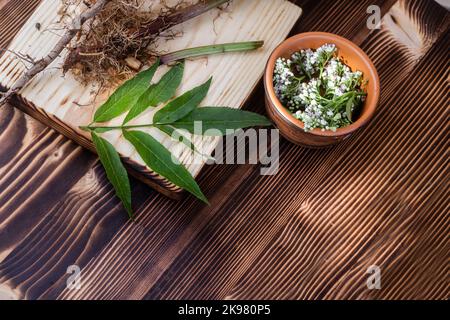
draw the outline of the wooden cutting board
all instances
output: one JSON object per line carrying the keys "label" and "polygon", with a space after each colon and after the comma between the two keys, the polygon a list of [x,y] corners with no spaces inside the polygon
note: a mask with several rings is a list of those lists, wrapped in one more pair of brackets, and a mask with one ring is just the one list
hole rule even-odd
{"label": "wooden cutting board", "polygon": [[[175,33],[182,30],[182,36],[169,40],[160,41],[157,45],[159,50],[168,52],[195,46],[240,41],[265,40],[264,48],[253,52],[218,55],[187,62],[183,82],[177,94],[184,92],[202,83],[213,75],[213,82],[209,94],[203,105],[240,108],[248,97],[262,76],[266,62],[271,52],[288,34],[302,13],[302,9],[286,0],[235,0],[223,11],[214,10],[174,28]],[[97,108],[105,101],[112,91],[102,92],[96,96],[95,84],[86,86],[79,83],[70,73],[63,74],[60,67],[67,52],[63,54],[43,72],[34,78],[12,101],[15,105],[27,113],[85,147],[94,151],[89,134],[80,130],[79,126],[89,124]],[[58,40],[61,33],[61,20],[58,14],[61,4],[61,0],[43,0],[18,34],[0,59],[0,89],[5,90],[14,84],[29,64],[19,59],[13,52],[32,57],[36,60],[48,54]],[[182,190],[148,168],[130,144],[121,136],[120,132],[109,132],[104,135],[117,149],[131,174],[164,194],[173,198],[181,198]],[[190,157],[190,150],[180,143],[174,141],[155,128],[147,130],[177,156],[195,178],[205,164],[205,160],[191,162]],[[210,138],[194,137],[194,144],[206,154],[212,154],[220,138]],[[132,123],[147,123],[156,109],[143,114]],[[167,70],[162,66],[156,75],[155,81]],[[114,119],[110,124],[119,124],[123,118]],[[84,8],[77,8],[78,13]]]}

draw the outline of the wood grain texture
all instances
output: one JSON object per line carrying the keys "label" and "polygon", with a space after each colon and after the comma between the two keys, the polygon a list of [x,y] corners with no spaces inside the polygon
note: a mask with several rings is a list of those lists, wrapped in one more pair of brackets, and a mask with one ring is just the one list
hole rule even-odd
{"label": "wood grain texture", "polygon": [[[126,217],[94,156],[12,107],[0,109],[0,257],[0,295],[16,298],[37,299],[177,299],[181,298],[246,299],[448,299],[449,205],[448,164],[448,81],[449,13],[433,1],[298,1],[305,10],[304,20],[296,27],[296,32],[309,30],[330,31],[354,40],[372,57],[380,74],[383,89],[379,110],[374,121],[354,138],[328,150],[308,150],[280,140],[281,167],[277,175],[270,177],[260,176],[259,166],[248,165],[207,167],[198,180],[212,203],[209,208],[192,199],[173,202],[136,181],[132,183],[138,218],[135,224],[126,221]],[[372,31],[365,29],[366,9],[369,4],[380,4],[384,15],[382,29]],[[66,267],[77,263],[82,269],[82,287],[79,291],[66,289]],[[366,286],[367,268],[371,265],[380,265],[382,273],[382,290],[369,291]],[[259,86],[247,109],[263,112],[263,89]]]}
{"label": "wood grain texture", "polygon": [[[210,44],[255,40],[265,40],[264,47],[256,51],[213,56],[186,62],[184,80],[176,94],[179,95],[203,83],[212,76],[213,82],[209,93],[203,103],[210,106],[227,106],[237,108],[242,106],[263,74],[266,60],[275,47],[285,38],[301,14],[300,8],[285,0],[235,0],[222,12],[214,10],[170,30],[175,34],[182,34],[172,40],[165,39],[157,42],[155,51],[170,52],[186,48]],[[78,128],[91,122],[95,111],[111,94],[113,90],[101,91],[98,95],[95,84],[83,85],[76,81],[70,72],[63,74],[61,67],[67,52],[65,52],[45,70],[34,78],[20,93],[19,97],[11,102],[22,110],[83,146],[94,151],[90,135]],[[60,0],[47,0],[42,2],[8,47],[12,52],[6,52],[0,59],[0,87],[11,88],[28,65],[15,56],[14,52],[30,56],[37,60],[47,55],[59,39],[63,31],[64,23],[58,15],[61,4]],[[120,131],[112,131],[103,135],[111,142],[120,153],[131,174],[166,195],[180,199],[182,190],[148,168],[130,143],[124,139]],[[193,160],[191,150],[183,144],[172,139],[157,129],[144,129],[167,147],[186,167],[195,178],[205,164],[206,158],[197,157]],[[205,154],[211,154],[220,138],[205,138],[196,136],[192,139],[198,150]],[[148,123],[159,108],[154,108],[136,118],[130,124]],[[162,66],[155,76],[156,80],[168,69]],[[108,123],[112,125],[122,124],[123,117]],[[36,22],[41,25],[39,30],[35,28]],[[73,10],[77,12],[82,11],[81,7]]]}
{"label": "wood grain texture", "polygon": [[0,27],[2,31],[1,36],[0,48],[6,48],[7,46],[36,8],[40,1],[35,1],[29,0],[25,1],[19,0],[3,0],[0,4]]}

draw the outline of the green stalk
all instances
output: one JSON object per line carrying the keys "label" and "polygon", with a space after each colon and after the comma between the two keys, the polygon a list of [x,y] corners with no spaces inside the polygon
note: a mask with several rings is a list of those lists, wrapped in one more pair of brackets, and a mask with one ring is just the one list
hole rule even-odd
{"label": "green stalk", "polygon": [[133,129],[144,128],[155,127],[162,124],[144,124],[142,125],[137,125],[117,126],[91,126],[93,125],[85,126],[80,126],[79,128],[84,131],[94,131],[98,129],[101,130],[122,130]]}
{"label": "green stalk", "polygon": [[203,56],[226,53],[227,52],[238,52],[255,50],[262,47],[264,45],[264,41],[253,41],[249,42],[242,42],[221,44],[211,45],[192,48],[182,50],[174,52],[161,56],[160,59],[162,64],[167,64],[174,61]]}

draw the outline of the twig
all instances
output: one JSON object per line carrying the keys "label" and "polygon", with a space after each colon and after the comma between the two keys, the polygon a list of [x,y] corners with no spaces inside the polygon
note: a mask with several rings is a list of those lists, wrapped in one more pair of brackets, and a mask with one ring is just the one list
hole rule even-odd
{"label": "twig", "polygon": [[195,4],[179,10],[168,16],[162,16],[158,18],[149,25],[145,26],[142,30],[140,30],[139,36],[147,35],[149,34],[154,35],[159,33],[172,27],[172,26],[180,24],[196,17],[210,10],[218,7],[230,1],[231,0],[202,0]]}
{"label": "twig", "polygon": [[149,36],[149,39],[143,43],[142,47],[147,47],[151,42],[153,38],[150,36],[158,35],[174,26],[185,22],[203,14],[226,3],[227,3],[231,0],[201,0],[197,3],[181,9],[174,12],[168,16],[161,16],[156,19],[138,31],[138,37]]}
{"label": "twig", "polygon": [[0,99],[0,107],[13,95],[19,91],[36,75],[42,71],[56,59],[73,38],[81,29],[82,25],[88,20],[92,18],[99,13],[110,0],[98,0],[94,5],[78,16],[73,19],[72,23],[50,53],[45,57],[35,62],[33,66],[26,72],[19,79]]}
{"label": "twig", "polygon": [[25,61],[29,63],[34,64],[34,62],[35,62],[33,58],[27,54],[23,54],[19,52],[17,52],[7,49],[0,48],[0,52],[6,52],[10,53],[14,55],[21,60]]}

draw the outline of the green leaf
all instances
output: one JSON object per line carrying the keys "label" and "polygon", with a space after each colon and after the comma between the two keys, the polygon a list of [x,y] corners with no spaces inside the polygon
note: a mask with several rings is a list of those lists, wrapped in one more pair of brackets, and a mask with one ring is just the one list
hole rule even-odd
{"label": "green leaf", "polygon": [[207,82],[185,93],[181,96],[173,100],[160,110],[154,115],[153,122],[159,124],[166,124],[174,122],[186,116],[196,108],[203,100],[206,96],[209,90],[212,81],[211,77]]}
{"label": "green leaf", "polygon": [[111,131],[115,130],[114,129],[114,128],[105,127],[103,128],[97,128],[93,129],[93,131],[99,134],[100,133],[105,133]]}
{"label": "green leaf", "polygon": [[130,109],[136,102],[143,93],[147,90],[154,75],[159,65],[159,59],[152,67],[140,73],[120,86],[109,98],[96,112],[94,116],[94,122],[106,122],[115,118]]}
{"label": "green leaf", "polygon": [[[190,150],[197,153],[202,156],[207,158],[210,160],[214,160],[214,158],[208,155],[205,155],[200,152],[195,146],[190,139],[177,130],[173,127],[169,125],[156,125],[155,127],[157,128],[166,134],[174,140],[178,141],[182,143],[187,146]],[[177,136],[178,134],[179,139],[174,139],[175,135],[175,131],[177,131]]]}
{"label": "green leaf", "polygon": [[[227,133],[227,129],[233,130],[255,126],[270,126],[271,122],[264,116],[254,113],[237,109],[222,107],[201,107],[203,108],[198,108],[182,119],[171,124],[174,128],[184,129],[194,134],[211,135],[221,136]],[[195,122],[201,122],[202,127],[200,132],[195,132]],[[216,129],[217,132],[205,132],[211,129]]]}
{"label": "green leaf", "polygon": [[124,130],[123,132],[124,136],[135,148],[144,161],[152,170],[161,175],[176,185],[186,190],[204,202],[209,203],[198,185],[187,169],[181,164],[173,163],[171,152],[149,134],[139,131],[128,131]]}
{"label": "green leaf", "polygon": [[141,96],[131,108],[124,121],[124,125],[135,118],[146,110],[150,107],[155,107],[160,104],[166,102],[174,96],[177,89],[181,83],[184,71],[184,63],[179,63],[173,67],[162,77],[158,83],[153,85],[144,92]]}
{"label": "green leaf", "polygon": [[346,114],[349,121],[352,122],[353,113],[352,106],[353,108],[354,97],[351,97],[348,101],[346,105]]}
{"label": "green leaf", "polygon": [[156,125],[155,127],[173,139],[183,143],[184,144],[193,151],[197,152],[195,145],[185,136],[178,132],[179,139],[174,139],[174,134],[175,136],[176,129],[169,125]]}
{"label": "green leaf", "polygon": [[107,141],[99,136],[94,132],[92,132],[92,138],[101,162],[105,169],[108,178],[115,190],[117,195],[121,200],[131,219],[133,218],[133,213],[131,203],[131,189],[127,173],[122,163],[119,155],[113,146]]}

